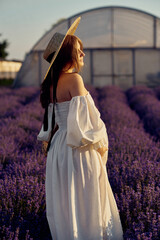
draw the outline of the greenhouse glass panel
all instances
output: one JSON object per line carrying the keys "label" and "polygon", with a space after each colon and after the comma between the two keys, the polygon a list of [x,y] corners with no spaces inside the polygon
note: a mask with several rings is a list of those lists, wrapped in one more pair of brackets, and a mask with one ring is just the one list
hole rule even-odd
{"label": "greenhouse glass panel", "polygon": [[93,53],[93,67],[94,75],[103,75],[112,74],[111,57],[111,51],[103,50],[104,51],[98,50],[94,50]]}
{"label": "greenhouse glass panel", "polygon": [[57,27],[52,28],[52,30],[48,31],[38,42],[33,48],[33,50],[44,50],[47,46],[54,33],[59,32],[63,34],[65,34],[67,32],[68,28],[68,20],[67,20],[65,21],[64,21],[56,26]]}
{"label": "greenhouse glass panel", "polygon": [[135,65],[136,71],[135,69],[136,75],[136,84],[146,84],[150,82],[151,81],[155,81],[159,72],[160,72],[160,51],[154,50],[136,50],[135,57]]}
{"label": "greenhouse glass panel", "polygon": [[[37,82],[36,85],[40,83],[39,76],[39,57],[38,52],[34,52],[30,55],[32,55],[31,57],[32,61],[31,59],[31,65],[29,66],[30,70],[30,74],[34,76],[35,76],[36,82]],[[33,81],[32,77],[30,80],[31,81]],[[28,69],[25,70],[28,71]],[[27,73],[28,75],[28,72]]]}
{"label": "greenhouse glass panel", "polygon": [[111,76],[109,77],[105,77],[101,76],[103,77],[100,76],[98,77],[94,77],[93,80],[93,85],[97,87],[102,87],[108,85],[112,85],[112,77]]}
{"label": "greenhouse glass panel", "polygon": [[41,59],[40,57],[41,65],[41,80],[42,82],[44,78],[48,69],[50,64],[46,61],[43,59],[43,51],[40,55]]}
{"label": "greenhouse glass panel", "polygon": [[138,11],[122,9],[114,9],[114,23],[113,30],[114,34],[113,36],[114,40],[113,45],[115,47],[153,47],[153,17],[144,13]]}
{"label": "greenhouse glass panel", "polygon": [[[111,9],[98,9],[96,10],[87,12],[82,14],[81,17],[81,22],[76,31],[76,35],[82,39],[85,48],[91,48],[106,47],[110,47],[111,45]],[[77,18],[77,16],[74,18],[72,18],[71,23]]]}
{"label": "greenhouse glass panel", "polygon": [[133,73],[132,66],[132,52],[128,50],[116,50],[118,51],[114,51],[114,74],[118,75],[124,74],[122,75],[131,74]]}
{"label": "greenhouse glass panel", "polygon": [[85,50],[84,52],[85,52],[84,62],[84,66],[80,72],[80,74],[83,78],[85,83],[91,83],[91,78],[90,63],[90,52]]}
{"label": "greenhouse glass panel", "polygon": [[125,90],[133,86],[133,78],[131,75],[130,77],[124,76],[117,76],[119,77],[114,77],[114,85],[121,87],[124,91]]}
{"label": "greenhouse glass panel", "polygon": [[156,26],[157,34],[156,43],[156,47],[160,48],[160,19],[156,19]]}
{"label": "greenhouse glass panel", "polygon": [[[38,58],[38,54],[37,52],[33,52],[28,54],[18,74],[19,74],[18,82],[16,77],[15,83],[17,87],[22,86],[39,86],[39,74],[38,76],[39,70]],[[34,75],[34,79],[33,77]]]}

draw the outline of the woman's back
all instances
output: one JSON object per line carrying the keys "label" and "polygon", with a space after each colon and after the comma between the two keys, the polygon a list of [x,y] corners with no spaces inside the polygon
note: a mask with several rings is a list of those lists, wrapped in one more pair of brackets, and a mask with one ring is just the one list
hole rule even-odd
{"label": "woman's back", "polygon": [[[69,101],[73,98],[72,97],[80,95],[86,95],[87,93],[87,91],[85,87],[84,86],[83,80],[81,76],[77,73],[62,73],[59,78],[57,87],[56,92],[56,101],[58,102],[62,102]],[[53,102],[53,87],[51,84],[50,91],[50,101]]]}

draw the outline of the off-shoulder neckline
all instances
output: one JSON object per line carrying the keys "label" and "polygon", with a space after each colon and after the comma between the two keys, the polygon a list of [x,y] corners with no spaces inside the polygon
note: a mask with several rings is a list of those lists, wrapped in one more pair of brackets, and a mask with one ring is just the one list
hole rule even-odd
{"label": "off-shoulder neckline", "polygon": [[70,103],[73,99],[77,98],[86,97],[91,94],[89,92],[89,90],[86,95],[79,95],[72,97],[72,99],[68,101],[58,102],[56,102],[57,105],[65,103]]}

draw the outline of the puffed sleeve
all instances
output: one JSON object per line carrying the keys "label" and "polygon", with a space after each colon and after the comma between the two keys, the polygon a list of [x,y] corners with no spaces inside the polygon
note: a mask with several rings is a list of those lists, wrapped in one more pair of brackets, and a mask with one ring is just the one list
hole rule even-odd
{"label": "puffed sleeve", "polygon": [[[52,126],[52,119],[53,109],[53,105],[51,102],[48,106],[47,110],[46,108],[47,111],[45,111],[44,118],[45,122],[44,120],[40,131],[38,135],[37,136],[37,140],[42,141],[46,141],[48,142],[51,136]],[[47,126],[45,130],[45,124],[46,122],[46,126]],[[46,120],[45,118],[46,116]]]}
{"label": "puffed sleeve", "polygon": [[70,147],[75,148],[88,145],[89,144],[93,144],[95,149],[99,148],[104,147],[108,148],[108,138],[105,125],[101,118],[100,119],[100,114],[94,103],[94,102],[89,92],[84,96],[79,96],[73,97],[70,103],[69,111],[67,121],[67,143]]}

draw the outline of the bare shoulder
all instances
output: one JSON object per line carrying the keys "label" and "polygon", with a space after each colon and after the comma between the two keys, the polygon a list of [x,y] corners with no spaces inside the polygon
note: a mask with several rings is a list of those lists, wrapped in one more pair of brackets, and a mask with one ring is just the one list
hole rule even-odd
{"label": "bare shoulder", "polygon": [[87,90],[84,85],[83,78],[77,73],[72,73],[72,77],[69,80],[69,90],[72,97],[76,96],[81,95],[83,96],[87,94],[88,91]]}

